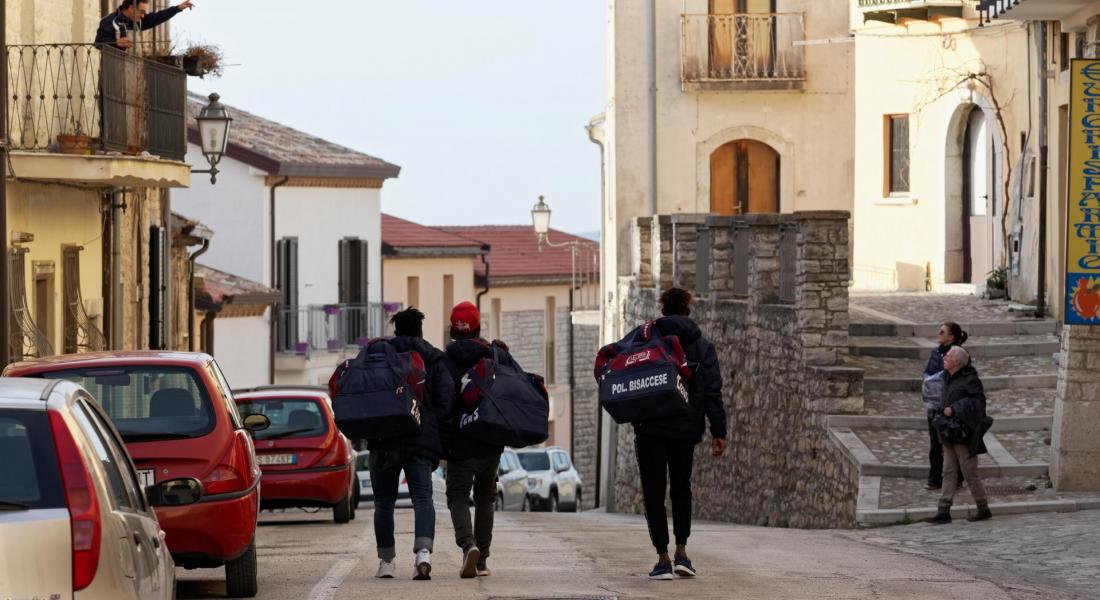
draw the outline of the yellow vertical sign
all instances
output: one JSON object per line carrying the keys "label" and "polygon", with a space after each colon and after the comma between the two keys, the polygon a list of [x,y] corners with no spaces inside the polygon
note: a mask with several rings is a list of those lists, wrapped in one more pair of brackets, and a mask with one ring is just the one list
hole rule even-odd
{"label": "yellow vertical sign", "polygon": [[1066,299],[1064,323],[1076,325],[1100,325],[1100,60],[1074,59],[1072,63],[1071,72],[1068,179],[1066,212],[1067,216],[1065,280]]}

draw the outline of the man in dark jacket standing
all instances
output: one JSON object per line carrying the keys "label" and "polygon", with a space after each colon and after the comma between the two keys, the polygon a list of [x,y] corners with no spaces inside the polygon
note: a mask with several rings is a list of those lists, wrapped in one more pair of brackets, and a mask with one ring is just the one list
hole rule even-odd
{"label": "man in dark jacket standing", "polygon": [[[458,432],[458,419],[462,404],[463,381],[468,371],[482,359],[496,357],[500,363],[516,365],[503,343],[496,342],[490,343],[480,337],[480,314],[475,305],[469,302],[462,302],[453,308],[450,320],[452,341],[446,348],[446,364],[453,381],[456,395],[451,412],[442,427],[447,467],[446,477],[447,501],[455,531],[456,543],[464,551],[460,575],[463,579],[491,575],[487,562],[489,556],[494,520],[494,503],[497,491],[496,484],[503,447],[464,437]],[[472,524],[468,502],[472,489],[475,515]]]}
{"label": "man in dark jacket standing", "polygon": [[[658,421],[635,423],[636,449],[643,492],[646,517],[651,540],[658,554],[658,562],[649,575],[652,580],[671,580],[674,572],[683,577],[694,577],[697,573],[685,550],[691,527],[692,498],[691,483],[695,447],[703,440],[706,419],[710,424],[712,457],[720,457],[726,449],[727,421],[721,394],[722,378],[715,348],[702,334],[698,326],[690,317],[691,293],[679,288],[669,288],[660,298],[663,317],[655,321],[655,335],[675,335],[680,341],[693,372],[688,389],[690,411],[681,417],[665,418]],[[671,500],[676,548],[674,560],[667,555],[669,541],[665,503],[666,489]]]}
{"label": "man in dark jacket standing", "polygon": [[[986,399],[983,386],[976,370],[971,364],[968,352],[961,347],[953,347],[944,358],[944,368],[948,376],[939,410],[943,418],[937,416],[936,423],[941,435],[944,453],[943,488],[937,514],[927,521],[936,524],[951,523],[951,509],[958,486],[956,476],[960,470],[969,486],[970,491],[977,505],[977,513],[968,521],[983,521],[992,517],[985,488],[978,474],[979,455],[987,453],[983,438],[994,422],[986,413]],[[947,426],[950,419],[962,425],[953,433]],[[964,435],[964,439],[957,439],[956,435]]]}
{"label": "man in dark jacket standing", "polygon": [[416,351],[423,360],[426,368],[424,401],[420,406],[420,433],[414,437],[368,440],[370,477],[375,497],[374,527],[380,563],[376,578],[393,578],[396,553],[394,534],[394,511],[398,494],[400,474],[404,471],[414,509],[415,530],[414,549],[416,555],[414,563],[415,580],[429,580],[435,529],[435,513],[431,473],[437,468],[442,452],[439,431],[439,417],[450,413],[454,396],[454,385],[444,363],[445,355],[422,338],[423,313],[412,307],[394,315],[391,320],[395,327],[395,337],[372,342],[361,351],[368,354],[386,353],[386,344],[399,353]]}
{"label": "man in dark jacket standing", "polygon": [[167,21],[186,9],[192,9],[194,5],[191,0],[186,0],[178,5],[154,12],[148,12],[149,6],[149,0],[124,0],[115,12],[109,14],[100,21],[95,40],[95,45],[109,45],[122,50],[128,50],[134,45],[129,36],[130,32],[137,30],[149,30]]}

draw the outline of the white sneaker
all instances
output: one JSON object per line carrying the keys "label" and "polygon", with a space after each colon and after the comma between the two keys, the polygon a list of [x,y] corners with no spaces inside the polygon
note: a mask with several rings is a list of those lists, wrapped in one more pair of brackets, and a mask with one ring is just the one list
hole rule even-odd
{"label": "white sneaker", "polygon": [[423,549],[417,552],[414,564],[415,573],[414,580],[430,580],[431,566],[430,558],[431,554],[429,550]]}
{"label": "white sneaker", "polygon": [[394,578],[395,567],[393,562],[391,561],[380,560],[378,570],[375,577],[380,579],[387,578],[391,579]]}

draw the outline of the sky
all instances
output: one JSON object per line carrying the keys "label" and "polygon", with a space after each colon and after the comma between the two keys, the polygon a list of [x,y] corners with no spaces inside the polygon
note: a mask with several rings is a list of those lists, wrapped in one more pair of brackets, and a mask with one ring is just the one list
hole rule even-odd
{"label": "sky", "polygon": [[402,166],[400,179],[385,182],[382,211],[424,224],[530,224],[530,209],[544,193],[553,211],[551,227],[572,232],[598,230],[600,212],[600,148],[588,140],[585,124],[604,109],[604,1],[588,0],[334,0],[328,2],[279,0],[196,0],[196,8],[171,20],[178,50],[197,42],[219,46],[229,66],[220,80],[189,78],[190,90],[204,94],[217,91],[226,103]]}

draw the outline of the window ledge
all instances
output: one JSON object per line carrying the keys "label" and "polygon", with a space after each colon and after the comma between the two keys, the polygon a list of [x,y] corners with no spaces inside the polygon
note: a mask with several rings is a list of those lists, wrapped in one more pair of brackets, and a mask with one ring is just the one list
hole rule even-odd
{"label": "window ledge", "polygon": [[881,206],[910,206],[918,204],[918,199],[905,193],[905,195],[899,194],[897,195],[893,195],[875,200],[874,204]]}

